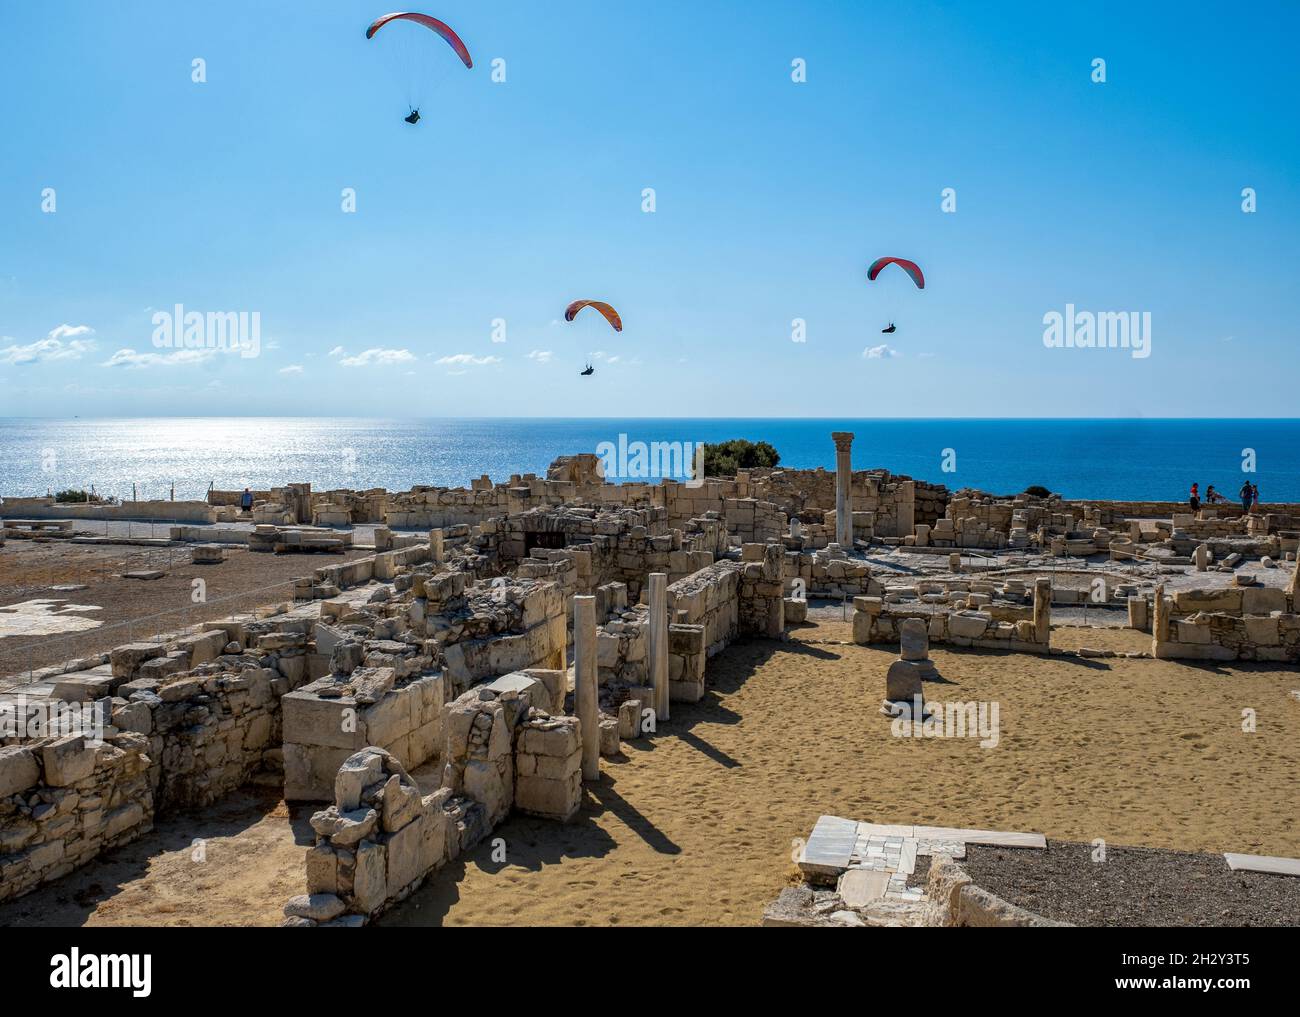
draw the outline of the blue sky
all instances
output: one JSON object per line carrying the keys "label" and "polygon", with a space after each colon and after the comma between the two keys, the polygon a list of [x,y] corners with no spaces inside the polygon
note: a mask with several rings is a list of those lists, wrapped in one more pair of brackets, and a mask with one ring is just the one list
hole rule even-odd
{"label": "blue sky", "polygon": [[[0,415],[284,414],[442,416],[1294,416],[1300,169],[1296,4],[1258,4],[1238,16],[1185,4],[513,3],[452,0],[421,8],[456,27],[476,59],[471,72],[431,33],[426,51],[438,81],[412,128],[390,52],[363,37],[375,3],[7,3],[0,20]],[[187,310],[260,312],[261,355],[179,355],[153,347],[153,312],[182,303]],[[1042,316],[1070,303],[1082,310],[1151,312],[1152,353],[1044,348]],[[927,272],[926,291],[909,290],[897,272],[868,285],[864,269],[879,254],[915,258]],[[616,336],[595,316],[564,324],[562,308],[578,296],[611,300],[626,323]],[[341,212],[342,190],[355,188],[357,212]],[[1256,189],[1258,211],[1240,210],[1245,187]],[[956,189],[956,212],[941,211],[942,189]],[[807,342],[791,342],[793,319],[806,320]],[[193,59],[206,60],[206,83],[191,82]],[[807,82],[791,81],[793,59],[806,60]],[[1106,83],[1091,81],[1095,57],[1106,60]],[[492,342],[492,320],[505,319],[506,342]],[[491,81],[493,59],[505,60],[506,82]],[[655,188],[656,211],[641,211],[645,187]],[[56,212],[41,211],[44,189],[55,189]],[[591,356],[595,377],[576,375]]]}

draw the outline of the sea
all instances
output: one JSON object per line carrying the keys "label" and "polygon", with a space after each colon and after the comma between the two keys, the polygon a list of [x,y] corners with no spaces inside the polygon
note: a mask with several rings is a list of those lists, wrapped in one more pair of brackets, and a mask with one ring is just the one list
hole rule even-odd
{"label": "sea", "polygon": [[833,431],[853,431],[852,463],[855,469],[879,468],[960,489],[968,487],[1006,495],[1037,484],[1070,498],[1182,500],[1195,481],[1203,494],[1211,483],[1232,500],[1247,477],[1259,488],[1261,500],[1300,502],[1300,419],[684,419],[516,419],[363,419],[276,417],[94,418],[0,418],[0,496],[36,496],[71,488],[127,499],[202,499],[208,489],[261,489],[307,480],[318,490],[337,488],[404,490],[416,485],[463,486],[486,473],[497,483],[527,472],[542,475],[556,456],[623,449],[629,465],[619,476],[651,479],[680,472],[677,460],[636,460],[637,443],[677,443],[689,461],[694,445],[737,438],[768,442],[779,451],[781,466],[834,469]]}

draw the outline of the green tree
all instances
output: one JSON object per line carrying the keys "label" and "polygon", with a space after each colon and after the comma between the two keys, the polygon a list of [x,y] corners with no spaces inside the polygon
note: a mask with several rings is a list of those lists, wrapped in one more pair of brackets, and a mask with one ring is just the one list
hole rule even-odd
{"label": "green tree", "polygon": [[769,442],[753,442],[743,439],[734,439],[721,443],[705,443],[704,448],[704,463],[706,477],[733,477],[738,470],[777,466],[780,460],[780,454]]}

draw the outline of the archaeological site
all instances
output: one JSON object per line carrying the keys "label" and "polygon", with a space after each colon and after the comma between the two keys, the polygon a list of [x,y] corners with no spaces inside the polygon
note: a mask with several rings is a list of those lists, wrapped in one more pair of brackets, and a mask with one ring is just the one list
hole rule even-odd
{"label": "archaeological site", "polygon": [[[1300,892],[1294,792],[1300,712],[1300,505],[1214,506],[996,495],[850,465],[852,432],[826,435],[827,469],[760,468],[697,481],[606,482],[595,454],[560,455],[543,476],[479,477],[469,487],[317,491],[302,482],[251,492],[212,490],[205,501],[68,505],[46,498],[4,497],[0,618],[0,925],[158,925],[405,926],[471,924],[665,924],[851,927],[1127,924],[1295,925]],[[1107,850],[1114,884],[1090,874]],[[1178,893],[1194,869],[1200,882],[1195,900]]]}

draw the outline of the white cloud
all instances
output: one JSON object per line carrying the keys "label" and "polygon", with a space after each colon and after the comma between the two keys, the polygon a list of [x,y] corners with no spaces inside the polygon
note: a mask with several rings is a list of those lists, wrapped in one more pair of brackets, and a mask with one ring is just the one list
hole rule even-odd
{"label": "white cloud", "polygon": [[20,366],[52,361],[79,359],[96,348],[95,340],[88,338],[95,331],[87,326],[62,324],[50,331],[45,339],[25,345],[18,345],[6,337],[10,345],[0,348],[0,363]]}
{"label": "white cloud", "polygon": [[359,354],[341,359],[340,364],[345,367],[363,367],[375,365],[384,366],[414,361],[416,357],[408,349],[372,348]]}
{"label": "white cloud", "polygon": [[892,358],[902,356],[899,352],[886,344],[881,345],[864,349],[862,356],[865,359],[877,359]]}
{"label": "white cloud", "polygon": [[133,349],[125,348],[117,351],[100,366],[107,367],[124,367],[130,369],[136,369],[160,366],[165,367],[194,365],[206,362],[212,359],[218,351],[212,348],[175,350],[166,354],[150,353],[138,353]]}
{"label": "white cloud", "polygon": [[533,350],[527,354],[527,358],[542,363],[549,363],[553,357],[553,351],[545,350]]}
{"label": "white cloud", "polygon": [[299,375],[303,373],[304,368],[300,365],[289,365],[277,371],[281,375]]}
{"label": "white cloud", "polygon": [[328,354],[329,357],[333,357],[341,355],[344,353],[344,348],[341,346],[336,346],[330,350]]}
{"label": "white cloud", "polygon": [[462,353],[439,358],[436,363],[440,365],[473,366],[481,366],[501,362],[502,358],[495,356],[476,357],[468,353]]}

